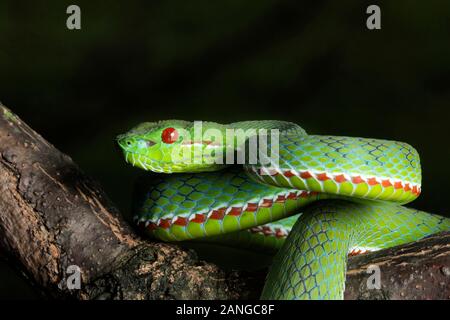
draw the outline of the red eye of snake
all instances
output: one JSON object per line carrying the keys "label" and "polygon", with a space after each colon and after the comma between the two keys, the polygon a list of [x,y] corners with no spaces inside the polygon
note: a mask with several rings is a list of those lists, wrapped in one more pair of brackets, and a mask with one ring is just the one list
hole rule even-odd
{"label": "red eye of snake", "polygon": [[167,144],[171,144],[177,141],[179,135],[176,129],[171,127],[164,129],[161,136],[163,142]]}

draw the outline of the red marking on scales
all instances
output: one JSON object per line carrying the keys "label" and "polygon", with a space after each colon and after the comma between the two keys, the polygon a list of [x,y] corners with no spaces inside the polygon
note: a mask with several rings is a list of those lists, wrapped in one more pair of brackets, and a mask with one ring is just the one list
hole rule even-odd
{"label": "red marking on scales", "polygon": [[352,249],[348,254],[348,256],[355,256],[363,254],[370,252],[369,250],[363,249]]}
{"label": "red marking on scales", "polygon": [[278,238],[282,238],[287,237],[288,233],[280,228],[276,228],[274,229],[268,226],[258,226],[251,228],[248,230],[252,233],[259,233],[264,235],[265,236],[273,236]]}
{"label": "red marking on scales", "polygon": [[403,187],[402,182],[400,181],[394,183],[394,188],[397,189],[402,189]]}
{"label": "red marking on scales", "polygon": [[327,175],[326,173],[320,173],[316,175],[318,180],[321,181],[323,181],[330,180],[330,179]]}
{"label": "red marking on scales", "polygon": [[[370,186],[375,186],[381,184],[385,188],[393,186],[396,189],[404,189],[405,192],[410,192],[416,195],[420,195],[420,186],[413,185],[409,183],[405,183],[400,181],[393,183],[388,179],[382,180],[376,177],[364,178],[358,175],[349,178],[353,184],[357,184],[364,183]],[[325,172],[321,173],[312,173],[308,171],[304,171],[298,175],[303,179],[315,178],[320,181],[326,181],[332,179],[338,183],[343,183],[349,181],[343,174],[334,175],[330,173]],[[295,175],[297,175],[290,170],[288,170],[283,173],[283,175],[290,178]],[[286,200],[284,199],[278,199],[277,203]]]}
{"label": "red marking on scales", "polygon": [[270,227],[266,226],[262,226],[262,231],[264,235],[271,235],[272,233],[272,231]]}
{"label": "red marking on scales", "polygon": [[312,175],[307,171],[300,173],[300,177],[303,179],[313,178],[312,177]]}
{"label": "red marking on scales", "polygon": [[232,207],[228,214],[228,215],[233,216],[240,216],[242,212],[242,207]]}
{"label": "red marking on scales", "polygon": [[389,187],[393,186],[391,185],[393,184],[389,181],[391,180],[383,180],[382,182],[382,186],[386,188]]}
{"label": "red marking on scales", "polygon": [[341,183],[346,182],[347,180],[343,174],[342,174],[335,176],[334,179],[336,182]]}
{"label": "red marking on scales", "polygon": [[279,228],[276,228],[275,231],[275,237],[280,238],[287,237],[288,233],[287,233]]}
{"label": "red marking on scales", "polygon": [[273,203],[273,200],[271,199],[263,199],[263,201],[260,205],[261,208],[268,208],[272,207]]}
{"label": "red marking on scales", "polygon": [[288,196],[287,195],[287,199],[292,200],[297,200],[298,198],[297,194],[293,192],[290,192]]}
{"label": "red marking on scales", "polygon": [[307,198],[312,194],[307,191],[302,191],[300,195],[301,198]]}
{"label": "red marking on scales", "polygon": [[352,177],[352,182],[355,184],[363,183],[365,181],[359,176],[354,176],[356,177]]}
{"label": "red marking on scales", "polygon": [[269,169],[269,174],[272,176],[277,176],[281,173],[277,171],[278,170],[273,169]]}
{"label": "red marking on scales", "polygon": [[[317,191],[309,191],[304,190],[297,192],[291,192],[286,195],[278,195],[275,200],[263,198],[259,203],[248,203],[242,207],[220,208],[212,211],[209,216],[210,219],[220,220],[224,219],[225,214],[232,216],[240,216],[244,210],[248,212],[256,212],[260,208],[271,208],[274,203],[284,203],[288,200],[296,200],[300,198],[309,198],[321,193]],[[191,222],[202,224],[209,218],[204,214],[195,214],[195,217],[189,221],[186,217],[177,217],[173,219],[160,219],[156,222],[142,221],[138,222],[138,227],[147,229],[152,231],[158,228],[168,229],[173,225],[186,226]],[[375,177],[365,178],[364,179],[360,176],[355,176],[350,178],[354,184],[365,183],[371,186],[381,184],[384,188],[393,186],[396,189],[402,189],[406,192],[410,192],[415,195],[421,194],[421,189],[419,185],[414,185],[400,181],[393,183],[388,179],[382,180]],[[349,180],[342,174],[334,176],[331,174],[322,173],[314,175],[316,178],[323,181],[333,179],[340,184]],[[272,234],[278,237],[283,237],[287,235],[280,230],[276,231],[272,231]],[[307,170],[299,175],[303,178],[313,177]],[[360,250],[353,250],[350,255],[366,253]],[[285,176],[290,176],[293,172],[289,171],[284,172]],[[259,227],[255,227],[254,230],[262,231]],[[269,231],[265,229],[265,235]]]}
{"label": "red marking on scales", "polygon": [[258,207],[258,204],[254,203],[248,203],[245,209],[245,211],[249,212],[253,212],[257,211]]}
{"label": "red marking on scales", "polygon": [[177,217],[177,218],[174,223],[176,225],[182,226],[186,226],[188,224],[188,220],[186,218],[182,217]]}
{"label": "red marking on scales", "polygon": [[296,175],[290,170],[288,170],[286,171],[282,174],[286,177],[290,178]]}
{"label": "red marking on scales", "polygon": [[221,209],[213,210],[211,213],[210,218],[213,219],[218,220],[222,220],[224,218],[225,214],[226,208],[219,208]]}
{"label": "red marking on scales", "polygon": [[160,219],[159,224],[158,226],[164,229],[170,228],[171,224],[171,219]]}
{"label": "red marking on scales", "polygon": [[191,222],[200,223],[200,224],[205,222],[206,218],[205,215],[201,214],[196,214],[194,218],[194,219],[191,220]]}

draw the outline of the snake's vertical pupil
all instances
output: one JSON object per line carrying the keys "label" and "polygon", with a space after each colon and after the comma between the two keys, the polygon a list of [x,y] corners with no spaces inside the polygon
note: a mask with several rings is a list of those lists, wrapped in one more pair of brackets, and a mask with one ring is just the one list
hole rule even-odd
{"label": "snake's vertical pupil", "polygon": [[177,141],[177,140],[179,136],[178,131],[174,128],[170,127],[165,129],[164,129],[161,136],[163,142],[167,144],[171,144]]}

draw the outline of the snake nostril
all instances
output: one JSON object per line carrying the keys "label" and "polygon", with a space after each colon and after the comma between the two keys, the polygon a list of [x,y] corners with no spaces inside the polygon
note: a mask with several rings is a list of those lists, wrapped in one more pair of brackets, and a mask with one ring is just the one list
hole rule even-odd
{"label": "snake nostril", "polygon": [[133,146],[133,141],[131,139],[119,136],[118,138],[117,136],[117,141],[118,145],[122,147],[123,148],[128,148]]}

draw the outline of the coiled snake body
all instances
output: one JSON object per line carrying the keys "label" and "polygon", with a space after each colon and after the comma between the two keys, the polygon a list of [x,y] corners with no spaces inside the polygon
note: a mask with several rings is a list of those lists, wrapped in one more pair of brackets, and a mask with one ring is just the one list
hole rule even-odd
{"label": "coiled snake body", "polygon": [[[145,188],[145,196],[137,207],[136,218],[138,225],[153,237],[166,241],[177,241],[195,239],[245,246],[259,250],[277,251],[261,297],[267,299],[343,299],[347,254],[378,250],[413,241],[443,230],[450,230],[450,219],[401,206],[417,198],[421,191],[421,171],[419,157],[416,150],[405,143],[384,140],[330,136],[307,135],[303,129],[293,123],[278,121],[245,121],[225,125],[209,122],[202,123],[200,137],[193,122],[169,120],[153,123],[143,123],[117,139],[123,151],[126,161],[142,169],[171,174],[161,175]],[[229,166],[221,163],[230,153],[230,145],[233,151],[244,149],[248,146],[251,134],[242,142],[226,133],[231,129],[245,131],[253,129],[278,130],[277,147],[277,163],[263,164],[260,159],[254,164],[247,160],[243,166]],[[207,134],[210,128],[222,134],[222,141],[215,134]],[[191,161],[179,161],[181,153],[186,157]],[[268,143],[268,148],[275,145],[273,137]]]}

